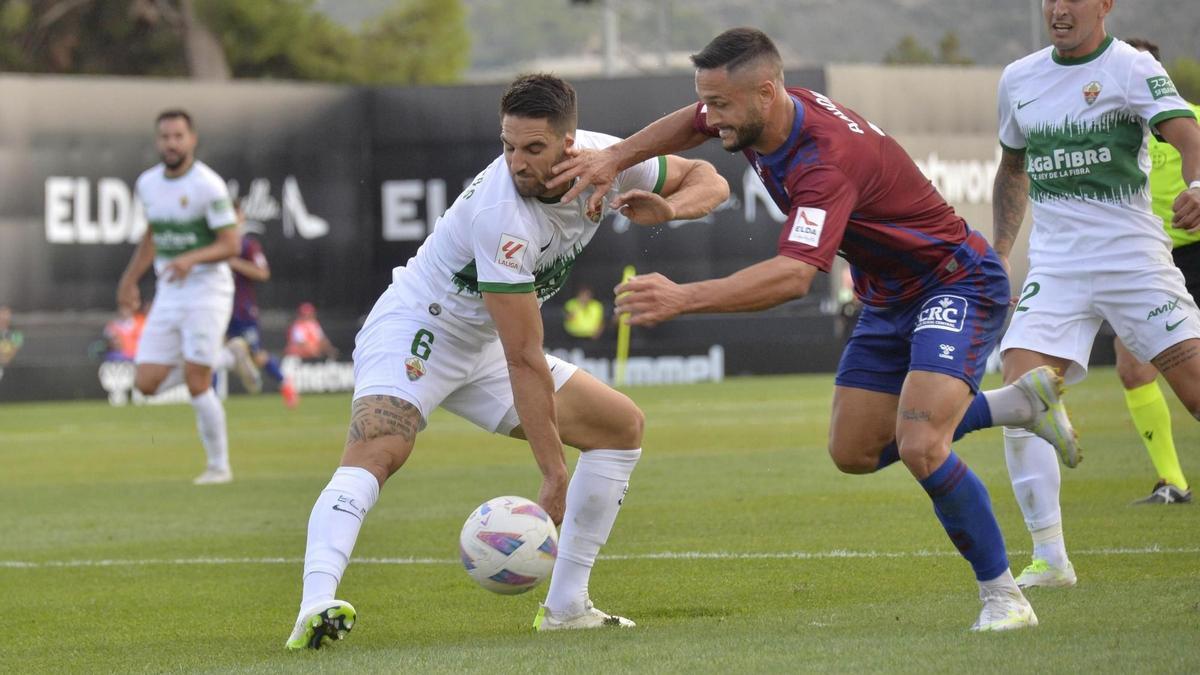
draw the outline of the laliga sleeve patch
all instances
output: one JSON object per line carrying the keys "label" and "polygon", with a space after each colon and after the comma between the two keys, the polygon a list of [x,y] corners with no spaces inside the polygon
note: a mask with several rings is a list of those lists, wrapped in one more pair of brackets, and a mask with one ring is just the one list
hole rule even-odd
{"label": "laliga sleeve patch", "polygon": [[[953,332],[962,332],[968,308],[968,303],[966,299],[960,296],[950,295],[938,295],[929,299],[923,304],[916,321],[914,332],[929,329],[935,329]],[[945,354],[942,358],[952,358]]]}
{"label": "laliga sleeve patch", "polygon": [[797,211],[788,240],[794,242],[814,247],[818,245],[826,214],[826,210],[812,207],[797,207]]}
{"label": "laliga sleeve patch", "polygon": [[506,233],[501,236],[496,255],[496,262],[505,267],[515,270],[519,270],[524,257],[529,247],[528,241]]}

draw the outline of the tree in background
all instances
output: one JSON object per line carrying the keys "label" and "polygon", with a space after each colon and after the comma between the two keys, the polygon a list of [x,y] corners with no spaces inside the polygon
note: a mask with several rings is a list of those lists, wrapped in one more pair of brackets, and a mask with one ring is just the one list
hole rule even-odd
{"label": "tree in background", "polygon": [[388,11],[364,28],[361,44],[362,54],[359,81],[368,83],[431,84],[456,82],[469,64],[470,40],[466,28],[466,13],[462,3],[443,0],[409,0],[397,3]]}
{"label": "tree in background", "polygon": [[429,83],[457,81],[466,66],[468,38],[462,0],[393,0],[390,10],[357,33],[313,10],[313,0],[0,0],[0,71],[73,74],[147,75],[222,79],[232,77],[295,79],[353,83]]}
{"label": "tree in background", "polygon": [[1172,61],[1167,70],[1182,97],[1191,102],[1200,104],[1200,61],[1186,57],[1180,57]]}
{"label": "tree in background", "polygon": [[960,40],[954,31],[947,31],[938,42],[938,51],[936,57],[933,52],[926,48],[911,34],[904,35],[894,47],[885,54],[883,63],[893,65],[911,65],[932,64],[955,65],[969,65],[974,63],[973,59],[963,54]]}
{"label": "tree in background", "polygon": [[885,54],[883,62],[890,65],[913,64],[934,64],[934,57],[932,53],[918,42],[914,36],[905,34],[894,47]]}

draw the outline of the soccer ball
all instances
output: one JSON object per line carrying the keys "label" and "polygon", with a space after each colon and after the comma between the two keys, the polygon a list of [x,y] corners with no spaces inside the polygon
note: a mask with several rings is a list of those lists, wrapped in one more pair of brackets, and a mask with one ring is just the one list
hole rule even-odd
{"label": "soccer ball", "polygon": [[552,570],[557,553],[558,533],[550,517],[538,504],[522,497],[506,496],[492,499],[476,508],[465,522],[460,535],[460,559],[470,577],[484,588],[495,593],[510,595],[523,593],[537,586]]}

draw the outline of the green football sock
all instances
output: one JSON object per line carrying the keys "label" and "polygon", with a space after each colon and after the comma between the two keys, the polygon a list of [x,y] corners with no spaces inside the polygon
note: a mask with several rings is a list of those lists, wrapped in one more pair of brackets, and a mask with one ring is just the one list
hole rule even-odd
{"label": "green football sock", "polygon": [[1140,435],[1160,478],[1182,490],[1187,490],[1188,486],[1179,463],[1172,435],[1170,412],[1157,381],[1125,391],[1125,399],[1135,426]]}

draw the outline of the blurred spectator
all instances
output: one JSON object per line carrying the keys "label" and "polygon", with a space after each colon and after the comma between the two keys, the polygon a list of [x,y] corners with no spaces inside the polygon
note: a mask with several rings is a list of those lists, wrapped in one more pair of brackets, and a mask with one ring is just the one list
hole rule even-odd
{"label": "blurred spectator", "polygon": [[145,323],[147,306],[143,305],[135,312],[131,312],[127,307],[123,307],[118,310],[118,316],[109,321],[104,327],[104,335],[107,341],[107,347],[104,357],[104,361],[125,361],[132,362],[136,354],[138,342]]}
{"label": "blurred spectator", "polygon": [[318,322],[315,306],[308,301],[299,306],[296,318],[291,325],[288,332],[288,343],[285,349],[285,354],[303,359],[317,359],[321,358],[336,359],[339,353],[327,338]]}
{"label": "blurred spectator", "polygon": [[11,329],[12,312],[8,306],[0,306],[0,378],[3,378],[3,369],[10,364],[23,344],[24,337],[22,333]]}
{"label": "blurred spectator", "polygon": [[605,316],[604,308],[601,302],[595,298],[591,288],[585,285],[578,288],[576,295],[564,304],[564,326],[567,333],[574,337],[592,339],[598,338],[603,333]]}

